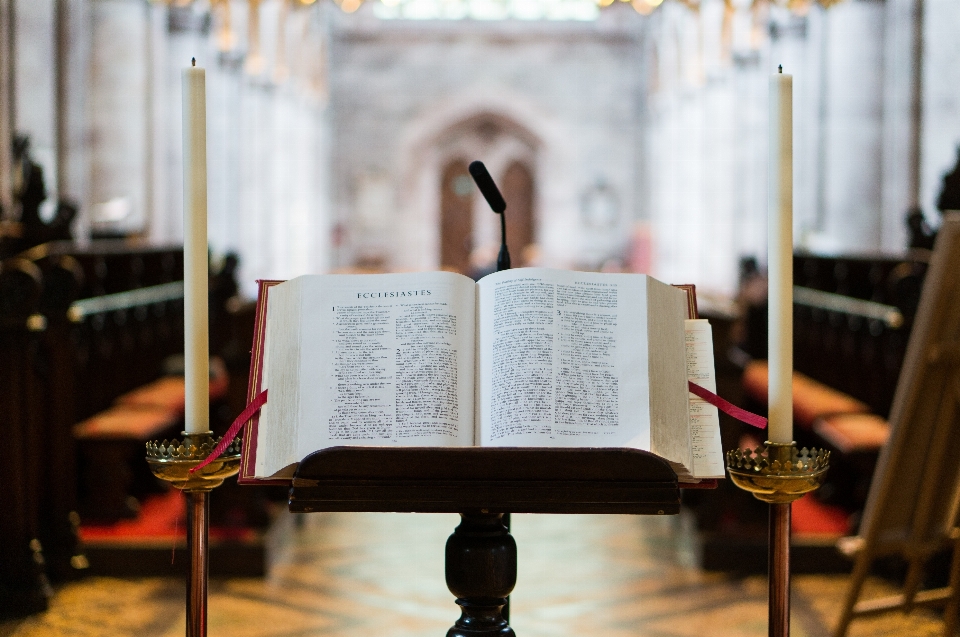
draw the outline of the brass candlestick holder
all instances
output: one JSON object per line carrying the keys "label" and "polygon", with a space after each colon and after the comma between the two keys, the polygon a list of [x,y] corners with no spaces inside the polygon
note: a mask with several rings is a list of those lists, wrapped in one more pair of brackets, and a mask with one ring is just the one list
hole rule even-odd
{"label": "brass candlestick holder", "polygon": [[790,609],[790,557],[791,503],[822,485],[829,463],[830,451],[804,448],[798,451],[795,443],[774,443],[767,441],[764,447],[754,450],[730,450],[726,455],[728,472],[734,484],[770,505],[768,562],[769,566],[769,637],[788,637]]}
{"label": "brass candlestick holder", "polygon": [[207,637],[207,605],[209,514],[209,493],[226,479],[239,471],[240,461],[240,440],[234,440],[218,458],[196,471],[189,471],[199,465],[211,454],[219,441],[209,431],[197,434],[184,432],[183,442],[175,440],[158,442],[148,442],[146,446],[146,459],[154,475],[170,483],[187,494],[187,529],[190,565],[187,581],[187,610],[186,637]]}

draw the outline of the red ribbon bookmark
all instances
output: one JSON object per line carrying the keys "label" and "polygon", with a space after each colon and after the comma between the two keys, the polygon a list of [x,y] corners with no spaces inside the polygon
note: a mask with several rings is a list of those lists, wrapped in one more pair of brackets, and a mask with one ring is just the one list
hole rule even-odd
{"label": "red ribbon bookmark", "polygon": [[241,429],[266,402],[268,390],[264,390],[254,398],[232,424],[219,442],[209,456],[196,466],[188,470],[192,473],[204,467],[212,462],[219,457],[236,437]]}
{"label": "red ribbon bookmark", "polygon": [[732,404],[710,391],[688,380],[688,387],[689,391],[730,416],[740,421],[758,428],[763,429],[767,428],[768,419],[761,416],[745,410]]}

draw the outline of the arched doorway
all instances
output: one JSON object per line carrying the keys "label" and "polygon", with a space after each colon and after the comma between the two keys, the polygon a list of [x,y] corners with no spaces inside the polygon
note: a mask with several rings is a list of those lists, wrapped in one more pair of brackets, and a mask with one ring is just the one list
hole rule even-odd
{"label": "arched doorway", "polygon": [[501,187],[502,193],[507,204],[506,221],[507,241],[510,248],[513,265],[518,266],[523,265],[523,254],[526,247],[535,241],[536,234],[534,224],[534,180],[532,172],[523,162],[515,161],[509,165],[502,178]]}
{"label": "arched doorway", "polygon": [[455,270],[467,275],[470,271],[470,254],[473,246],[472,225],[472,216],[474,185],[467,169],[468,162],[462,159],[458,159],[447,162],[442,172],[440,215],[440,264],[442,268]]}

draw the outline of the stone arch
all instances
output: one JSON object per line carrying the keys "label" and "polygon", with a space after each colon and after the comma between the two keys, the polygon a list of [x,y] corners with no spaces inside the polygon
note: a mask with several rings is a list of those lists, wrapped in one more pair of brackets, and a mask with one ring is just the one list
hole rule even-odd
{"label": "stone arch", "polygon": [[[552,215],[575,214],[564,210],[565,203],[575,200],[570,172],[567,148],[561,128],[551,116],[523,98],[501,94],[496,98],[463,95],[437,106],[408,126],[399,149],[402,163],[397,190],[398,206],[404,217],[404,238],[419,249],[405,251],[410,260],[396,266],[407,269],[431,269],[441,265],[441,223],[444,168],[454,159],[482,159],[501,188],[509,169],[518,163],[527,172],[518,179],[527,182],[525,207],[529,210],[528,236],[530,241],[544,242],[542,211],[551,203],[540,198],[540,192],[549,191],[556,202],[550,209]],[[484,248],[499,242],[499,222],[480,195],[473,197],[473,248]],[[508,235],[514,263],[519,265],[522,248]],[[525,242],[524,234],[518,230],[517,238]],[[544,188],[545,182],[553,186]]]}

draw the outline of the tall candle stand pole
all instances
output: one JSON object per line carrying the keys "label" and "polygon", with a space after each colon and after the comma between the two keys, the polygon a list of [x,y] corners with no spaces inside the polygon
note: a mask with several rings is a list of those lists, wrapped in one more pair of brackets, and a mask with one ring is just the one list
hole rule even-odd
{"label": "tall candle stand pole", "polygon": [[220,457],[195,472],[189,472],[209,456],[218,442],[211,431],[201,433],[184,433],[183,442],[177,440],[147,443],[146,448],[147,461],[154,475],[168,482],[185,493],[187,498],[187,538],[190,560],[186,591],[186,637],[207,637],[207,598],[209,541],[209,493],[227,478],[237,473],[240,465],[240,444],[238,439],[231,443]]}
{"label": "tall candle stand pole", "polygon": [[769,544],[768,555],[769,583],[769,637],[789,637],[790,599],[790,555],[791,503],[804,495],[819,488],[823,482],[829,463],[830,451],[804,448],[798,451],[795,443],[773,443],[768,441],[759,449],[731,450],[726,455],[728,472],[735,485],[751,493],[758,499],[769,504]]}

